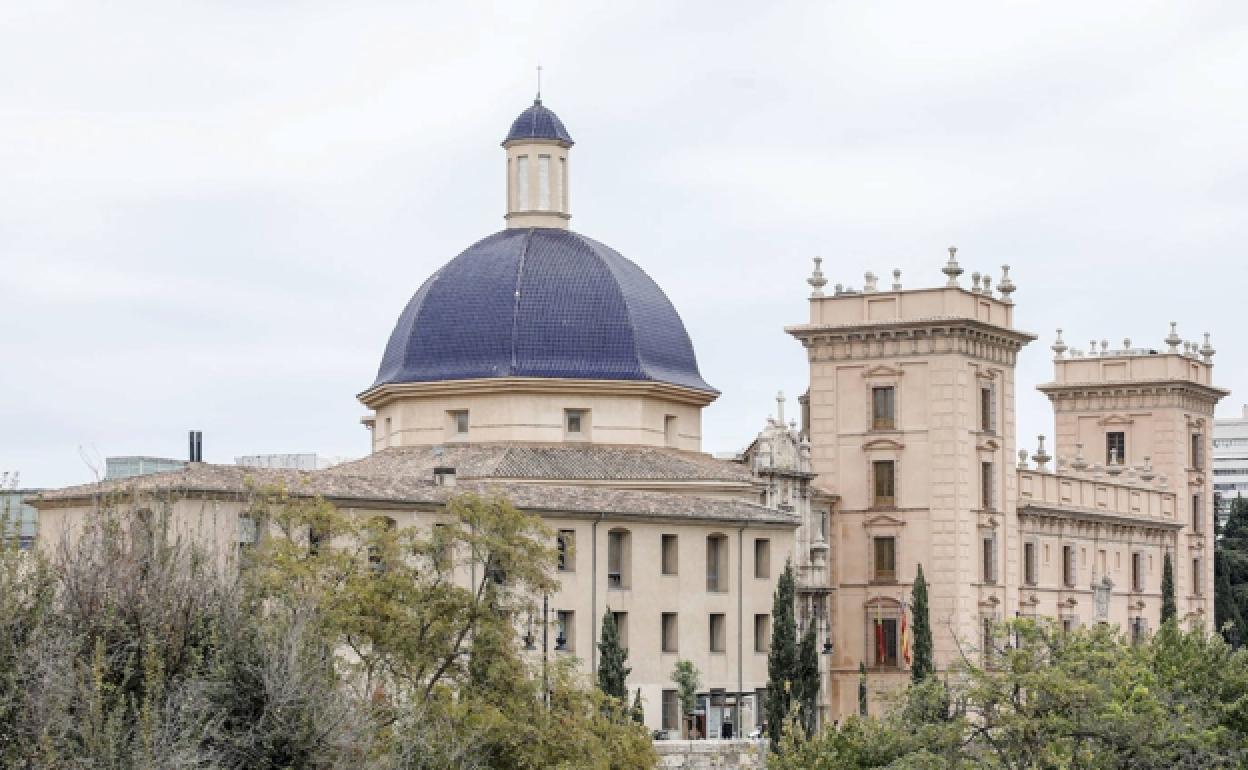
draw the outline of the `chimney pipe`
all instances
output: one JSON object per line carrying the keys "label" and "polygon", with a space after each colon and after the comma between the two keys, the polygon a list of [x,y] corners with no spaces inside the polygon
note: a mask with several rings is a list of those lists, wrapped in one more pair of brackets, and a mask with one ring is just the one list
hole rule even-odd
{"label": "chimney pipe", "polygon": [[189,462],[194,463],[198,463],[202,462],[202,432],[193,430],[189,432]]}

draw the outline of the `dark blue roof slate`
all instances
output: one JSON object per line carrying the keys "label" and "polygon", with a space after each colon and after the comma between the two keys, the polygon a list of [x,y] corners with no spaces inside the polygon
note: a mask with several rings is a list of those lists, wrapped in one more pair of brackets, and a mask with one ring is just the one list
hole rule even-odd
{"label": "dark blue roof slate", "polygon": [[568,230],[546,228],[503,230],[473,245],[431,276],[409,301],[389,339],[374,387],[384,384],[514,376],[575,379],[648,380],[716,392],[699,374],[692,343],[676,310],[656,283],[639,267],[605,245]]}
{"label": "dark blue roof slate", "polygon": [[573,141],[563,124],[555,113],[541,104],[540,98],[530,107],[524,111],[515,119],[507,136],[504,140],[504,144],[513,140],[536,139],[544,139],[557,140],[572,145]]}

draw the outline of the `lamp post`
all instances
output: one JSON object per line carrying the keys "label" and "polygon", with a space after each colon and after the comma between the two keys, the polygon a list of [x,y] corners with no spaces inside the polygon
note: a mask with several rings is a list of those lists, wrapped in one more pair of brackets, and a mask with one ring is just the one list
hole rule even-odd
{"label": "lamp post", "polygon": [[543,613],[542,617],[543,655],[542,664],[543,686],[543,697],[545,706],[549,711],[550,703],[550,692],[548,674],[549,625],[548,619],[549,605],[549,599],[548,594],[543,594]]}
{"label": "lamp post", "polygon": [[831,657],[834,651],[834,646],[830,634],[830,623],[826,617],[825,597],[821,597],[816,607],[816,613],[818,625],[817,630],[824,638],[822,649],[822,655],[828,657],[828,667],[821,666],[819,678],[819,692],[817,698],[817,727],[821,729],[823,716],[822,695],[825,674],[830,671]]}

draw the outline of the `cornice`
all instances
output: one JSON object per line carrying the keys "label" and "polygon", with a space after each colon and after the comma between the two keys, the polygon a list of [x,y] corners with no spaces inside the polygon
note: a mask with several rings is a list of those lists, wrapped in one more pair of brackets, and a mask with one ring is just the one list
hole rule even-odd
{"label": "cornice", "polygon": [[395,383],[389,383],[371,388],[359,394],[358,399],[367,407],[375,409],[397,400],[410,397],[416,398],[473,395],[529,393],[628,396],[651,396],[701,407],[707,406],[719,396],[715,393],[649,380],[603,380],[524,377],[498,377],[491,378]]}
{"label": "cornice", "polygon": [[810,361],[857,360],[876,358],[891,359],[949,354],[963,355],[1005,365],[1012,365],[1022,347],[1037,338],[1033,334],[968,318],[954,317],[938,317],[924,319],[862,322],[849,324],[810,324],[785,327],[785,331],[799,340],[807,350]]}
{"label": "cornice", "polygon": [[1176,521],[1168,521],[1150,518],[1145,518],[1079,509],[1031,504],[1018,507],[1018,517],[1032,516],[1040,518],[1060,519],[1084,523],[1170,532],[1176,532],[1183,529],[1184,525]]}
{"label": "cornice", "polygon": [[1142,379],[1105,382],[1088,381],[1063,383],[1054,382],[1044,383],[1036,386],[1038,390],[1047,395],[1069,396],[1137,393],[1148,394],[1171,393],[1181,391],[1189,391],[1206,397],[1215,402],[1230,394],[1229,390],[1187,380],[1165,379]]}

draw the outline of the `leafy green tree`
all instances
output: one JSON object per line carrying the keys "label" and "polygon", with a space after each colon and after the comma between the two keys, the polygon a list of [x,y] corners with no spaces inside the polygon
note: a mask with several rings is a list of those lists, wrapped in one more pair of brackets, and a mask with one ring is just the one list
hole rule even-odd
{"label": "leafy green tree", "polygon": [[765,707],[767,733],[773,747],[778,746],[783,733],[784,720],[791,707],[792,693],[798,673],[798,655],[794,609],[796,590],[794,572],[791,560],[786,560],[785,568],[781,574],[773,597],[771,645],[768,656],[768,677]]}
{"label": "leafy green tree", "polygon": [[1173,567],[1170,555],[1167,551],[1164,556],[1161,588],[1162,594],[1161,623],[1164,624],[1177,619],[1177,609],[1176,605]]}
{"label": "leafy green tree", "polygon": [[632,669],[626,665],[629,652],[621,646],[618,629],[611,609],[607,607],[602,620],[600,640],[598,644],[599,660],[597,679],[599,688],[605,695],[617,699],[621,704],[626,703],[628,694],[626,680]]}
{"label": "leafy green tree", "polygon": [[995,632],[1018,643],[1002,646],[989,668],[968,657],[955,667],[952,686],[965,709],[949,712],[947,686],[932,676],[913,684],[878,718],[850,717],[839,730],[827,731],[804,743],[788,738],[767,766],[773,770],[871,768],[1033,770],[1060,768],[1091,770],[1242,767],[1248,755],[1248,652],[1234,650],[1218,635],[1198,629],[1186,632],[1170,622],[1147,642],[1134,647],[1115,627],[1104,624],[1064,633],[1053,621],[1020,619],[1007,623]]}
{"label": "leafy green tree", "polygon": [[512,620],[534,593],[552,585],[555,557],[542,523],[497,498],[456,497],[446,504],[446,539],[430,540],[417,529],[344,513],[321,500],[302,498],[280,490],[253,490],[242,512],[259,523],[264,536],[246,555],[178,537],[172,497],[104,498],[73,538],[40,552],[22,555],[0,543],[0,767],[85,767],[131,770],[172,767],[222,770],[307,768],[528,770],[535,767],[650,768],[658,761],[648,734],[628,718],[628,707],[588,686],[573,660],[551,662],[548,689],[521,653]]}
{"label": "leafy green tree", "polygon": [[913,682],[920,682],[934,674],[933,644],[929,613],[927,585],[921,563],[918,567],[912,592],[911,613],[913,644],[913,662],[911,668],[911,677]]}
{"label": "leafy green tree", "polygon": [[670,677],[671,681],[677,685],[677,697],[680,705],[682,718],[682,735],[685,734],[686,717],[692,714],[696,708],[696,697],[701,685],[701,679],[699,671],[691,661],[685,660],[677,660]]}

